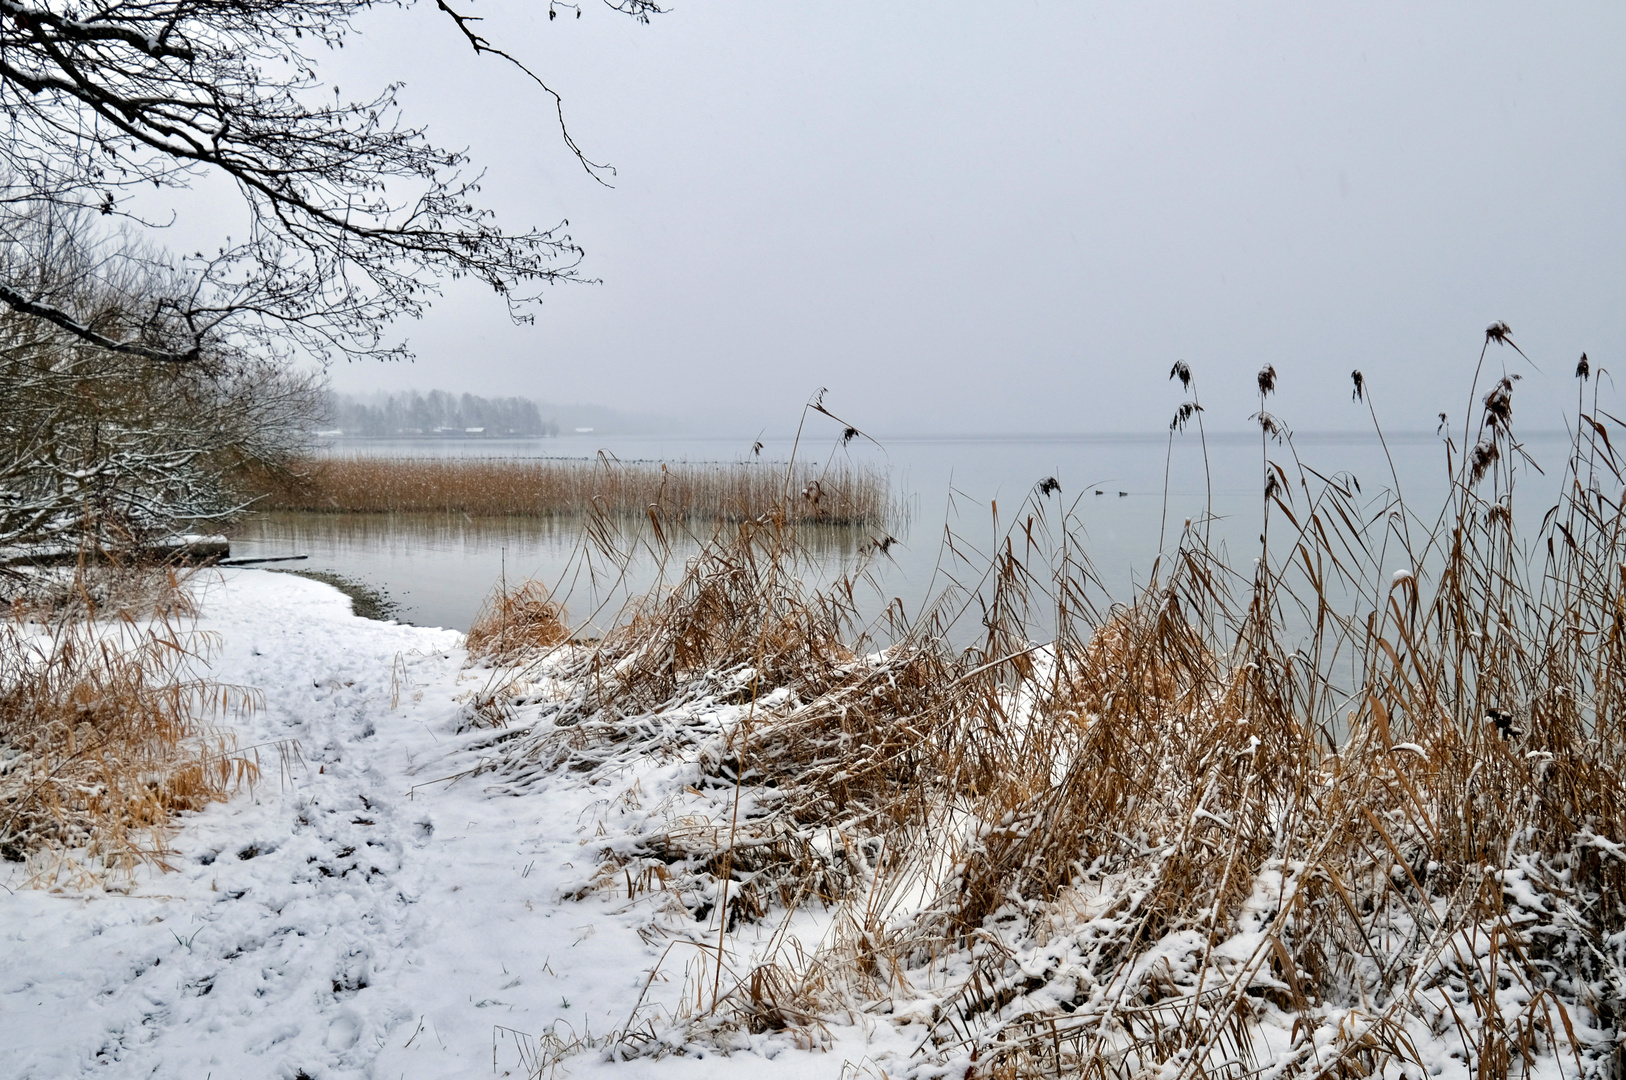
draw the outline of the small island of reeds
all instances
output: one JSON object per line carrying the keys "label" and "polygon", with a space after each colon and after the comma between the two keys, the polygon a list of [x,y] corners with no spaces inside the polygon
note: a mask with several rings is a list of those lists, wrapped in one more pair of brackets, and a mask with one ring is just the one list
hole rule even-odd
{"label": "small island of reeds", "polygon": [[260,504],[261,509],[337,513],[461,513],[473,516],[547,517],[597,513],[642,516],[654,508],[674,518],[739,521],[782,512],[799,521],[856,525],[881,524],[891,518],[895,507],[889,478],[883,470],[864,464],[774,466],[767,463],[622,462],[608,457],[589,459],[534,459],[371,457],[358,456],[306,460],[296,471],[298,479],[273,491]]}

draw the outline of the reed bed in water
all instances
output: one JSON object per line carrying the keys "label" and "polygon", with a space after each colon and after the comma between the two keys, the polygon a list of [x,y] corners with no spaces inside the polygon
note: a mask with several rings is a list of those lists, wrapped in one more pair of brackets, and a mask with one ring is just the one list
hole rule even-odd
{"label": "reed bed in water", "polygon": [[300,470],[305,480],[269,496],[262,504],[265,509],[357,513],[460,513],[476,516],[556,516],[599,512],[643,517],[652,506],[675,518],[739,520],[781,511],[797,521],[880,526],[895,515],[890,483],[885,471],[863,465],[799,466],[792,470],[758,463],[626,463],[607,458],[595,460],[529,459],[447,459],[357,457],[311,460]]}
{"label": "reed bed in water", "polygon": [[[1626,995],[1626,469],[1582,367],[1581,415],[1557,506],[1537,505],[1528,533],[1514,527],[1527,468],[1512,429],[1511,378],[1473,387],[1465,443],[1441,438],[1452,487],[1445,505],[1418,511],[1393,491],[1364,496],[1353,478],[1301,465],[1285,425],[1263,409],[1277,373],[1259,375],[1263,536],[1258,562],[1234,568],[1206,544],[1204,522],[1187,523],[1151,582],[1125,605],[1102,602],[1075,517],[1041,480],[993,556],[981,559],[951,535],[943,558],[962,581],[916,616],[856,627],[851,582],[808,591],[794,525],[773,517],[731,525],[600,643],[542,647],[516,679],[572,677],[573,696],[505,738],[498,786],[517,794],[554,769],[627,789],[615,806],[659,795],[658,812],[608,817],[600,870],[580,890],[640,898],[661,933],[687,944],[686,1009],[671,1021],[633,1015],[616,1035],[621,1053],[658,1052],[675,1038],[722,1040],[776,1030],[819,1044],[823,1019],[878,1014],[913,1023],[927,1072],[964,1066],[979,1077],[1273,1077],[1618,1075]],[[649,754],[685,763],[673,787],[648,793],[626,774]],[[800,942],[794,915],[824,909],[822,941]],[[950,628],[968,617],[981,631],[971,648],[950,648]],[[1030,631],[1041,608],[1058,633],[1041,645]],[[506,722],[526,723],[521,697]]]}

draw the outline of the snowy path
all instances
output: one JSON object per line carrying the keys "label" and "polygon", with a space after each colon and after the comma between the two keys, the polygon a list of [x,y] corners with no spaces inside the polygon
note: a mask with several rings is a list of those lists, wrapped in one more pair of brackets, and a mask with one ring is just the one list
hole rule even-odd
{"label": "snowy path", "polygon": [[[297,739],[303,759],[282,770],[275,749],[260,752],[266,773],[255,789],[189,818],[174,840],[173,873],[143,870],[129,894],[54,895],[20,888],[15,864],[1,864],[0,937],[0,1068],[12,1077],[310,1078],[524,1076],[524,1034],[602,1034],[624,1023],[662,950],[637,936],[635,919],[598,900],[561,901],[560,888],[581,880],[593,862],[594,793],[562,784],[515,798],[488,797],[475,783],[433,783],[474,760],[467,749],[493,733],[454,734],[459,706],[485,679],[463,671],[460,634],[370,622],[351,616],[348,601],[327,585],[263,571],[229,571],[203,591],[201,629],[219,634],[213,677],[263,690],[264,707],[237,722],[241,745]],[[569,1075],[695,1077],[761,1072],[763,1057],[694,1055],[607,1064],[588,1052],[566,1062]],[[867,1054],[862,1032],[839,1029],[830,1053],[785,1052],[766,1044],[775,1077],[836,1077]]]}

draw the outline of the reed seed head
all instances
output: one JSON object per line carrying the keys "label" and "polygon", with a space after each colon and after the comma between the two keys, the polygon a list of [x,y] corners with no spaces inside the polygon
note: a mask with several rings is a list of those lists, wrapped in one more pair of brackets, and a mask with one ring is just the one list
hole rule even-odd
{"label": "reed seed head", "polygon": [[1486,413],[1485,424],[1494,427],[1500,424],[1504,429],[1511,424],[1511,397],[1513,389],[1513,380],[1505,377],[1498,381],[1484,399]]}
{"label": "reed seed head", "polygon": [[1470,456],[1470,486],[1477,485],[1489,469],[1500,457],[1499,450],[1493,439],[1484,439],[1475,445]]}

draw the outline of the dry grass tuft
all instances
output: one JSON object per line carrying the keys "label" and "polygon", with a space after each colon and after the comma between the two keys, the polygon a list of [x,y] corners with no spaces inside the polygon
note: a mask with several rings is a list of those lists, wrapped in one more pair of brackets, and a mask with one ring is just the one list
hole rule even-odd
{"label": "dry grass tuft", "polygon": [[467,633],[466,646],[471,657],[496,665],[512,665],[526,659],[533,659],[570,639],[564,607],[551,601],[547,590],[539,582],[527,581],[513,589],[498,588],[486,601]]}
{"label": "dry grass tuft", "polygon": [[[189,670],[208,640],[183,628],[190,602],[159,589],[161,615],[140,620],[125,614],[97,621],[83,616],[96,605],[84,581],[64,606],[27,605],[28,615],[53,615],[49,623],[21,617],[0,621],[0,858],[35,861],[33,884],[52,885],[66,869],[79,881],[109,883],[144,860],[163,866],[166,830],[177,812],[198,809],[259,776],[257,765],[210,725],[208,718],[251,707],[253,692],[196,678]],[[102,586],[105,595],[153,597],[148,581]]]}

